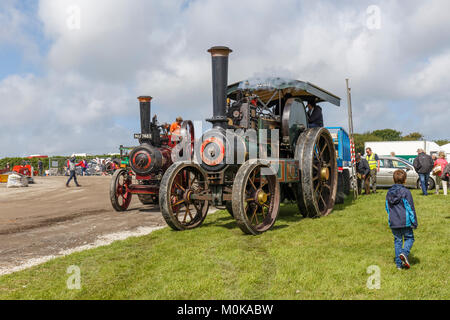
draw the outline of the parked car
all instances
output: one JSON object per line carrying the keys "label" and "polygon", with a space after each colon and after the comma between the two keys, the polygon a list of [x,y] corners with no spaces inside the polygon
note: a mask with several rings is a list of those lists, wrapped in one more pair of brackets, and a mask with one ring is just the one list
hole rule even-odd
{"label": "parked car", "polygon": [[[395,170],[400,169],[405,170],[407,174],[407,178],[405,186],[411,188],[416,188],[420,189],[419,175],[414,169],[413,164],[404,159],[395,157],[379,156],[380,162],[380,170],[377,175],[377,186],[384,187],[391,187],[394,183],[393,178],[393,174]],[[429,184],[428,189],[430,190],[435,188],[436,181],[434,176],[430,175]]]}

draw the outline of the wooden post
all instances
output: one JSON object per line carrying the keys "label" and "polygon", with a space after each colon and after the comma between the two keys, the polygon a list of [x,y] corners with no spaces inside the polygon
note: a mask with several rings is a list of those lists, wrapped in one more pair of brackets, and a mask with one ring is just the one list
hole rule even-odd
{"label": "wooden post", "polygon": [[[352,149],[352,145],[354,149],[353,124],[352,112],[351,93],[351,89],[349,86],[349,79],[346,79],[347,94],[348,110],[348,122],[351,147]],[[356,171],[356,162],[355,157],[354,159],[352,155],[352,179],[354,183],[353,194],[354,192],[354,198],[355,200],[358,196],[358,191]],[[356,158],[356,150],[354,150],[355,154],[354,155]]]}

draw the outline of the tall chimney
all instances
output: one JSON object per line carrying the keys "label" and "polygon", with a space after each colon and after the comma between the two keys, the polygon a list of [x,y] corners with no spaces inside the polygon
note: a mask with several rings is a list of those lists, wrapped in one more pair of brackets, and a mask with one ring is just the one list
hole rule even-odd
{"label": "tall chimney", "polygon": [[152,100],[152,96],[139,96],[138,99],[140,103],[140,111],[141,129],[141,133],[143,134],[147,134],[151,133],[150,127],[151,109],[151,105],[150,101]]}
{"label": "tall chimney", "polygon": [[226,115],[226,102],[228,75],[228,57],[232,50],[227,47],[221,46],[214,46],[207,51],[211,53],[212,59],[212,78],[213,82],[212,86],[213,90],[213,118],[206,121],[213,123],[213,127],[220,127],[226,129],[227,118]]}

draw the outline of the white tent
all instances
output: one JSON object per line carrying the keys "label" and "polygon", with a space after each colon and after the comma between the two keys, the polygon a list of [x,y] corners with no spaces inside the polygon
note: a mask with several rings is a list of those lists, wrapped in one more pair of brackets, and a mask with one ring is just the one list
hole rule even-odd
{"label": "white tent", "polygon": [[446,153],[447,159],[450,159],[450,143],[447,144],[442,146],[440,146],[440,150],[444,151]]}

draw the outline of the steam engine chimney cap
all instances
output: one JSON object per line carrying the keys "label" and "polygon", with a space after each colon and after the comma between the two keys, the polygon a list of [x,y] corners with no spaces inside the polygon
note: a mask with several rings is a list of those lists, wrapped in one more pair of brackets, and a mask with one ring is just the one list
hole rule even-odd
{"label": "steam engine chimney cap", "polygon": [[150,102],[152,99],[152,97],[150,96],[139,96],[138,99],[140,102]]}
{"label": "steam engine chimney cap", "polygon": [[207,51],[210,52],[213,57],[216,56],[227,56],[233,51],[229,48],[224,46],[214,46]]}

